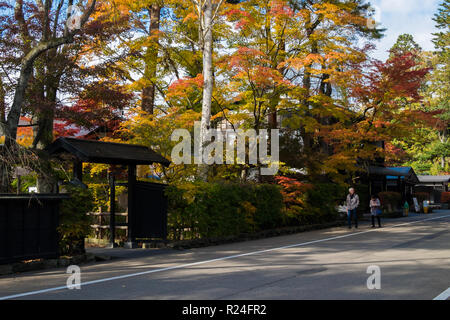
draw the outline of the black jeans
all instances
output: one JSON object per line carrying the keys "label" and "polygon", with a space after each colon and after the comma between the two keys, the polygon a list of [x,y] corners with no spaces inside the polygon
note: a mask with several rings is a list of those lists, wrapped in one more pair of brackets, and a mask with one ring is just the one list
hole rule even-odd
{"label": "black jeans", "polygon": [[371,216],[372,220],[372,226],[375,226],[375,217],[377,218],[378,226],[381,227],[381,222],[380,217],[378,214],[377,216],[373,215]]}

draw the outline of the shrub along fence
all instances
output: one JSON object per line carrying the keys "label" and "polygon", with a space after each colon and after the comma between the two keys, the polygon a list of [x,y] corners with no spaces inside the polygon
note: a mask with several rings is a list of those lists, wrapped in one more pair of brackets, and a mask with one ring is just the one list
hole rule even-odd
{"label": "shrub along fence", "polygon": [[338,215],[334,208],[337,200],[342,198],[332,185],[318,185],[302,188],[295,195],[296,201],[292,201],[291,192],[283,192],[283,187],[275,184],[252,184],[210,183],[197,182],[174,186],[169,186],[166,190],[169,205],[168,210],[168,239],[175,240],[217,238],[240,235],[246,233],[253,233],[265,230],[288,226],[308,225],[328,222],[337,220]]}
{"label": "shrub along fence", "polygon": [[168,198],[168,221],[169,239],[176,240],[185,239],[214,238],[258,231],[263,229],[276,227],[282,220],[281,214],[282,198],[279,188],[275,185],[249,185],[206,183],[190,183],[178,186],[169,186],[166,191]]}
{"label": "shrub along fence", "polygon": [[60,207],[59,222],[58,229],[59,249],[61,255],[77,255],[85,253],[84,239],[86,238],[91,231],[90,226],[92,222],[92,217],[86,214],[94,209],[94,198],[92,190],[66,185],[66,191],[70,193],[70,199],[63,200]]}

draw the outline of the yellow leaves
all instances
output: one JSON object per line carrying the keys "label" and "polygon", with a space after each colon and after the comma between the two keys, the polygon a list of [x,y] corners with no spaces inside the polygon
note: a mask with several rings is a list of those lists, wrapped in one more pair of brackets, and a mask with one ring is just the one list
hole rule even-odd
{"label": "yellow leaves", "polygon": [[324,162],[323,170],[327,173],[331,173],[338,174],[339,170],[345,169],[348,170],[355,167],[354,166],[356,163],[354,155],[350,154],[336,153],[327,158]]}
{"label": "yellow leaves", "polygon": [[316,9],[315,13],[323,16],[323,18],[333,22],[336,26],[342,26],[350,24],[355,24],[362,25],[366,23],[366,18],[351,12],[356,8],[357,4],[356,2],[349,2],[351,1],[343,3],[341,2],[336,3],[324,2],[315,4],[312,6]]}
{"label": "yellow leaves", "polygon": [[254,216],[257,210],[257,209],[251,202],[247,201],[244,201],[240,203],[241,208],[237,208],[240,213],[245,215],[245,220],[247,224],[253,228],[256,226],[256,222],[255,221]]}
{"label": "yellow leaves", "polygon": [[295,57],[289,58],[285,61],[279,64],[278,68],[282,68],[289,67],[298,70],[300,70],[306,67],[310,67],[313,63],[321,64],[324,62],[324,58],[319,54],[309,54],[304,57]]}
{"label": "yellow leaves", "polygon": [[87,163],[83,163],[83,169],[87,168],[91,169],[89,171],[91,177],[98,176],[99,176],[106,173],[108,171],[109,167],[109,165],[105,164],[99,164]]}
{"label": "yellow leaves", "polygon": [[190,20],[194,21],[198,20],[198,15],[193,12],[192,12],[190,13],[189,13],[184,17],[183,22],[185,23],[189,21]]}

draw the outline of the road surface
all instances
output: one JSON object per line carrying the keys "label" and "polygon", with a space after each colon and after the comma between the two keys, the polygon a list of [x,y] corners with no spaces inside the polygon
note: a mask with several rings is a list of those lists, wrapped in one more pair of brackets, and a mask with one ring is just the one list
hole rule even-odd
{"label": "road surface", "polygon": [[[342,227],[264,239],[182,251],[138,249],[126,252],[122,249],[110,252],[124,253],[126,258],[81,266],[81,289],[67,289],[66,285],[69,275],[64,268],[0,277],[0,299],[219,299],[427,299],[450,299],[450,211],[438,211],[437,213],[386,220],[383,228],[371,229],[366,223],[353,230]],[[372,271],[380,268],[379,288],[369,289],[367,283],[376,284]]]}

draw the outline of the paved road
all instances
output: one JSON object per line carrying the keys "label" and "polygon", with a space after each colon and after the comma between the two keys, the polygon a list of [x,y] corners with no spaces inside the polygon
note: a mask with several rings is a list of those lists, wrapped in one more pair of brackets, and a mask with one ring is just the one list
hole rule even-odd
{"label": "paved road", "polygon": [[[182,251],[168,250],[156,252],[138,248],[125,259],[121,259],[81,266],[81,279],[83,284],[80,290],[64,288],[69,275],[62,269],[0,277],[0,296],[19,299],[433,299],[439,296],[445,300],[450,293],[450,243],[450,211],[441,211],[428,215],[421,215],[386,221],[383,229],[370,229],[368,225],[361,225],[359,229],[336,228],[259,240]],[[381,289],[368,290],[367,285],[367,268],[374,265],[381,269]]]}

